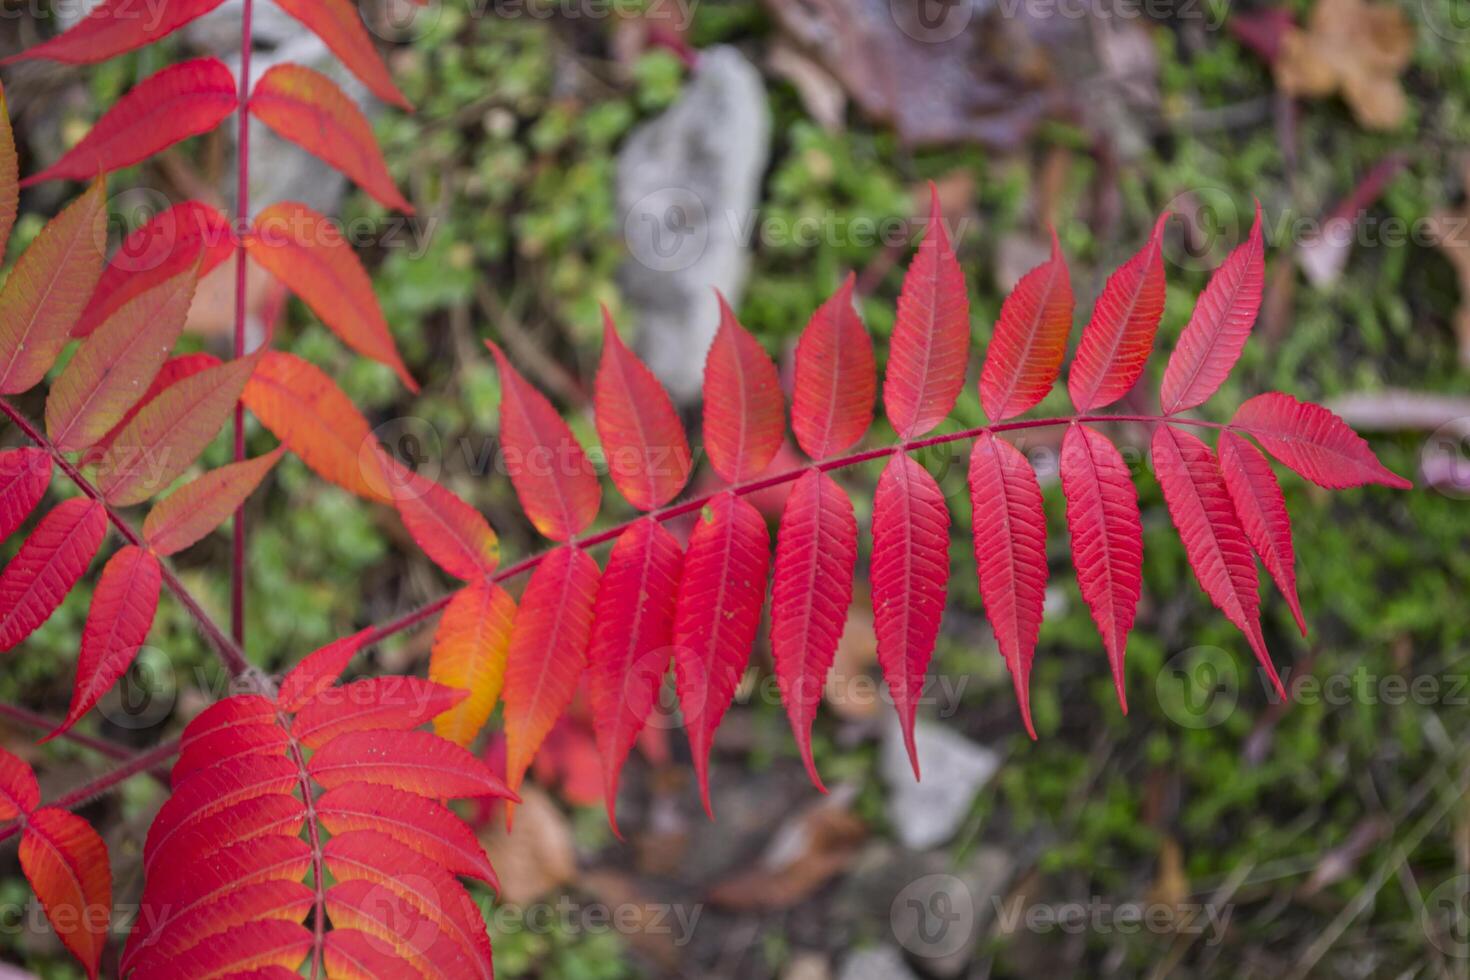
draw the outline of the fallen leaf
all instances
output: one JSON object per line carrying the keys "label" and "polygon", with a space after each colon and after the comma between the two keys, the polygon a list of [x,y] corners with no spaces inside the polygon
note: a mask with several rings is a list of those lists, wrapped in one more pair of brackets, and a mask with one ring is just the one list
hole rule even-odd
{"label": "fallen leaf", "polygon": [[1356,0],[1317,0],[1306,28],[1288,28],[1281,36],[1279,53],[1273,65],[1279,89],[1294,96],[1321,97],[1340,93],[1362,127],[1387,131],[1401,125],[1407,112],[1407,100],[1398,78],[1410,62],[1415,37],[1412,26],[1397,5]]}
{"label": "fallen leaf", "polygon": [[767,64],[771,71],[792,84],[808,113],[827,131],[836,133],[844,130],[847,104],[847,95],[840,82],[827,70],[792,44],[784,40],[778,40],[773,46],[767,58]]}
{"label": "fallen leaf", "polygon": [[488,820],[481,841],[501,883],[499,897],[506,903],[524,905],[537,901],[572,881],[576,874],[576,858],[572,831],[566,818],[546,793],[530,784],[523,784],[520,790],[522,802],[517,808],[513,829],[507,832],[501,820]]}
{"label": "fallen leaf", "polygon": [[736,910],[776,910],[790,908],[810,897],[827,882],[852,866],[867,835],[866,825],[848,808],[856,792],[855,787],[839,787],[829,796],[795,814],[778,828],[755,868],[737,873],[716,884],[709,893],[708,899],[713,905]]}

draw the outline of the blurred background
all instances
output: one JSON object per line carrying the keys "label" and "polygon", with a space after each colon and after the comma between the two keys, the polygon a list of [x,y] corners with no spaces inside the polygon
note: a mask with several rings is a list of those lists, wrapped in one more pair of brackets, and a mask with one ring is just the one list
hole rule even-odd
{"label": "blurred background", "polygon": [[[935,183],[970,286],[975,341],[984,344],[1008,288],[1045,254],[1049,223],[1069,257],[1082,320],[1109,272],[1141,247],[1160,211],[1175,211],[1164,246],[1169,290],[1159,349],[1170,349],[1208,276],[1263,206],[1268,265],[1266,302],[1240,366],[1202,414],[1222,421],[1250,394],[1282,389],[1338,410],[1416,490],[1324,493],[1284,473],[1310,638],[1303,641],[1274,591],[1264,601],[1266,637],[1295,703],[1271,695],[1241,638],[1196,588],[1148,467],[1145,430],[1114,429],[1136,470],[1145,526],[1145,591],[1127,662],[1131,714],[1120,715],[1103,652],[1071,571],[1051,433],[1024,440],[1048,493],[1052,579],[1031,688],[1039,742],[1027,739],[978,597],[969,544],[955,537],[950,598],[919,729],[924,782],[914,784],[876,667],[865,562],[814,743],[829,797],[807,783],[775,689],[765,638],[714,747],[714,824],[702,815],[677,720],[658,715],[625,774],[618,843],[602,813],[596,745],[580,711],[557,725],[510,835],[496,812],[475,813],[505,891],[483,901],[502,978],[683,977],[871,980],[976,977],[1463,977],[1470,973],[1470,645],[1470,187],[1470,10],[1455,0],[650,0],[367,0],[362,9],[415,113],[366,103],[393,174],[418,213],[393,215],[263,129],[253,136],[253,202],[297,198],[344,220],[423,395],[410,397],[387,369],[349,353],[297,302],[285,306],[274,342],[327,368],[369,416],[386,445],[487,512],[512,559],[542,548],[495,462],[498,380],[480,338],[495,338],[592,446],[589,394],[604,302],[697,425],[699,377],[721,290],[784,369],[806,319],[851,270],[882,360],[899,287]],[[360,503],[287,458],[251,503],[249,654],[273,669],[336,637],[439,596],[451,583],[418,552],[390,511]],[[189,53],[233,54],[240,10],[231,3],[159,45],[90,69],[24,64],[4,75],[25,174],[51,162],[136,80]],[[151,746],[225,691],[212,658],[177,606],[164,602],[144,657],[92,724],[99,735]],[[231,205],[232,126],[112,179],[115,236],[187,196]],[[81,590],[0,669],[0,699],[64,714],[88,590]],[[0,854],[0,976],[79,977],[30,902],[11,847]],[[122,909],[142,886],[137,852],[164,787],[144,778],[84,811],[109,839]],[[106,767],[88,750],[0,727],[5,746],[38,765],[47,797]],[[256,8],[259,72],[278,59],[307,63],[355,84],[295,22],[265,3]],[[182,578],[221,617],[228,611],[227,536],[219,533],[180,559]],[[77,18],[76,4],[5,4],[0,55],[21,49]],[[227,350],[232,266],[195,301],[186,348]],[[52,182],[26,192],[9,261],[74,189]],[[383,643],[357,669],[423,671],[431,630]],[[968,523],[963,450],[923,455],[947,491],[960,533]],[[865,525],[877,469],[842,473]],[[978,360],[950,427],[978,425]],[[1160,359],[1119,411],[1154,411]],[[611,492],[601,520],[609,527],[632,514]],[[251,307],[264,316],[277,302],[262,281]],[[223,434],[202,465],[228,461]],[[251,455],[275,444],[255,427]],[[1039,413],[1068,413],[1059,393]]]}

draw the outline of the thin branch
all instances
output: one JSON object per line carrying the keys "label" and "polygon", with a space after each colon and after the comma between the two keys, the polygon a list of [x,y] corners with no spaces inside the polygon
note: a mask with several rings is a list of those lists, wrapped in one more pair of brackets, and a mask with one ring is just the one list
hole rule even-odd
{"label": "thin branch", "polygon": [[[47,806],[73,810],[103,795],[136,774],[152,769],[177,755],[180,749],[179,740],[175,739],[161,744],[150,750],[131,757],[130,761],[50,802]],[[20,820],[16,820],[0,828],[0,842],[17,834],[21,828]]]}
{"label": "thin branch", "polygon": [[[52,442],[6,399],[0,397],[0,409],[34,444],[48,452],[56,464],[86,496],[103,505],[111,523],[131,545],[147,548],[146,542],[123,516],[108,503],[100,492]],[[196,622],[232,675],[238,675],[248,669],[249,665],[240,649],[209,616],[166,563],[160,562],[163,580]]]}
{"label": "thin branch", "polygon": [[[247,316],[247,254],[243,245],[249,219],[249,105],[251,68],[253,0],[242,0],[238,110],[236,218],[237,234],[233,354],[236,359],[245,356]],[[243,500],[234,515],[232,533],[231,580],[231,634],[235,644],[243,649],[245,636],[244,614],[246,546],[245,504]],[[234,411],[233,430],[233,459],[238,462],[245,460],[245,436],[244,403],[237,401]]]}
{"label": "thin branch", "polygon": [[[134,753],[126,747],[72,729],[68,729],[56,736],[117,761],[132,759]],[[48,733],[54,732],[61,724],[54,719],[17,705],[0,703],[0,716],[18,724]]]}
{"label": "thin branch", "polygon": [[[571,545],[587,549],[615,540],[639,520],[650,518],[662,523],[700,510],[716,497],[725,493],[742,496],[792,482],[811,469],[829,472],[888,457],[900,452],[906,453],[949,443],[972,440],[987,432],[993,433],[1069,425],[1075,423],[1110,423],[1175,424],[1226,430],[1233,426],[1191,418],[1133,415],[1078,415],[1072,416],[1000,423],[890,445],[817,462],[722,489],[657,510],[585,538],[550,548],[499,570],[487,578],[489,582],[500,583],[532,570],[557,549]],[[363,648],[417,625],[443,610],[453,598],[454,593],[448,593],[373,629],[362,641]]]}

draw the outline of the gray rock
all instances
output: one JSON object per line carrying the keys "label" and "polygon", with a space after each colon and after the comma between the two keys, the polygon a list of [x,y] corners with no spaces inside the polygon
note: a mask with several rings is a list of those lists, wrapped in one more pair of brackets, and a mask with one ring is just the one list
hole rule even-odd
{"label": "gray rock", "polygon": [[760,183],[769,156],[770,117],[760,73],[735,48],[715,47],[702,53],[693,79],[679,101],[659,117],[643,125],[628,140],[618,159],[618,200],[629,256],[619,273],[620,285],[637,323],[639,351],[678,402],[691,403],[699,397],[706,353],[719,324],[716,288],[737,305],[749,273],[749,249],[757,217]]}
{"label": "gray rock", "polygon": [[951,839],[965,818],[976,795],[996,772],[1000,761],[998,754],[959,735],[940,725],[921,721],[916,726],[915,739],[923,780],[915,781],[898,722],[890,720],[883,739],[880,762],[881,773],[889,788],[888,813],[900,841],[907,847],[918,850],[934,847]]}
{"label": "gray rock", "polygon": [[907,966],[900,951],[893,946],[883,946],[855,952],[846,960],[839,975],[839,980],[917,980],[914,973]]}

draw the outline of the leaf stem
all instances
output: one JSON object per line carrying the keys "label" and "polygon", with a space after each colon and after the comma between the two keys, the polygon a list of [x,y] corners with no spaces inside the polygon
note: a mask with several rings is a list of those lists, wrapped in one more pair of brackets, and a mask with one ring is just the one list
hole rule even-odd
{"label": "leaf stem", "polygon": [[[85,495],[103,505],[111,523],[130,544],[146,549],[147,543],[125,518],[107,502],[101,493],[53,443],[22,413],[6,399],[0,397],[0,411],[16,424],[31,442],[48,452],[57,466]],[[243,673],[249,666],[240,648],[211,618],[178,578],[167,563],[161,562],[162,579],[196,622],[232,676]]]}
{"label": "leaf stem", "polygon": [[[247,316],[247,280],[248,262],[244,242],[249,220],[249,107],[252,43],[253,0],[243,0],[239,75],[237,155],[235,312],[233,342],[233,354],[236,359],[245,356]],[[232,531],[231,584],[231,636],[238,647],[243,648],[245,637],[244,613],[246,537],[245,505],[243,500],[234,515]],[[233,430],[234,461],[239,462],[245,459],[244,402],[237,402],[234,409]]]}
{"label": "leaf stem", "polygon": [[[667,506],[569,544],[585,549],[607,543],[619,537],[637,521],[649,517],[661,523],[698,511],[720,494],[727,493],[742,496],[792,482],[812,468],[830,472],[894,455],[955,442],[972,440],[987,432],[993,433],[1069,425],[1075,423],[1105,423],[1174,424],[1227,430],[1229,425],[1185,417],[1137,415],[1075,415],[1071,416],[1005,422],[911,440],[818,461],[777,474],[762,477]],[[454,597],[452,591],[375,628],[362,641],[363,648],[417,625],[443,610]],[[489,582],[500,583],[532,570],[562,544],[545,550],[499,570],[486,578]]]}
{"label": "leaf stem", "polygon": [[[71,729],[61,732],[58,737],[117,761],[131,759],[134,753],[126,747]],[[20,706],[0,702],[0,717],[24,726],[48,733],[55,731],[61,725],[57,720]]]}

